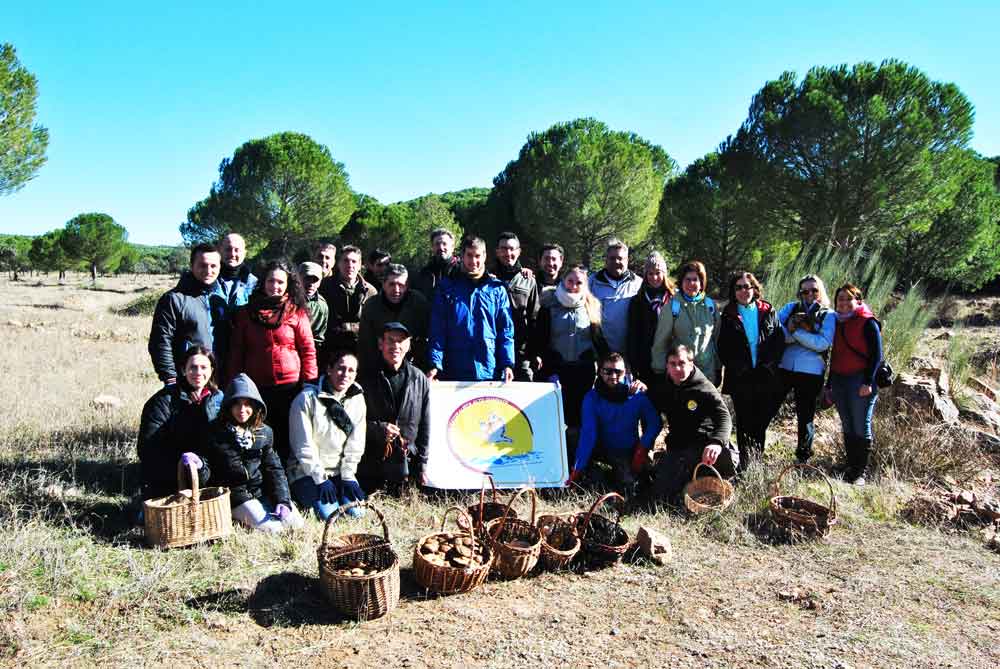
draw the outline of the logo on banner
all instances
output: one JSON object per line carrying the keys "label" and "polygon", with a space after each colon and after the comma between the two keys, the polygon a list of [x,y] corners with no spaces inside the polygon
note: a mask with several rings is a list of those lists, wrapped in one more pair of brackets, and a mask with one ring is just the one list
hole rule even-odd
{"label": "logo on banner", "polygon": [[510,401],[496,396],[483,396],[468,401],[458,406],[449,418],[447,429],[447,439],[450,450],[466,466],[480,472],[505,466],[519,466],[539,460],[535,451],[533,429],[522,409]]}

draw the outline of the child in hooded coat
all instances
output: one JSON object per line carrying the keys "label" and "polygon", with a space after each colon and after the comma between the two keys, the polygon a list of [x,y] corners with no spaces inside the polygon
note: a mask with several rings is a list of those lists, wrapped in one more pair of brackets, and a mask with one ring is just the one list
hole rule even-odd
{"label": "child in hooded coat", "polygon": [[239,374],[228,384],[218,417],[210,424],[205,454],[204,466],[213,485],[228,486],[230,490],[233,519],[248,528],[271,532],[301,527],[304,521],[291,502],[287,479],[282,465],[275,450],[272,429],[263,423],[267,410],[256,386],[247,374]]}

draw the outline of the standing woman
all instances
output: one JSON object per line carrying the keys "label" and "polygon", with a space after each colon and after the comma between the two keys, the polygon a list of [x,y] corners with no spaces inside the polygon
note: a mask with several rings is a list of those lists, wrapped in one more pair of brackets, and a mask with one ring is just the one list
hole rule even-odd
{"label": "standing woman", "polygon": [[289,406],[304,384],[315,382],[318,377],[316,353],[304,291],[298,275],[282,262],[272,261],[266,265],[262,280],[257,285],[247,305],[236,314],[227,371],[233,377],[244,372],[254,381],[268,410],[267,421],[274,433],[274,447],[283,464],[287,462],[288,454]]}
{"label": "standing woman", "polygon": [[796,457],[799,462],[806,462],[812,455],[816,403],[823,386],[827,352],[832,345],[836,321],[829,308],[829,299],[823,282],[817,275],[807,275],[799,281],[799,300],[785,305],[779,310],[778,319],[783,331],[786,345],[780,365],[784,397],[792,389],[795,394],[795,407],[797,419],[797,442]]}
{"label": "standing woman", "polygon": [[837,289],[835,295],[836,325],[831,357],[829,379],[834,401],[841,419],[847,460],[844,480],[863,486],[872,444],[872,418],[877,396],[876,374],[883,361],[883,347],[879,323],[870,308],[864,303],[860,288],[847,282]]}
{"label": "standing woman", "polygon": [[763,457],[767,429],[776,414],[781,397],[781,381],[777,370],[785,346],[783,333],[773,306],[764,300],[761,284],[751,272],[739,271],[731,276],[728,288],[728,303],[722,311],[718,339],[718,356],[724,370],[723,393],[731,396],[734,405],[738,447],[740,453],[738,470],[745,469],[750,458]]}
{"label": "standing woman", "polygon": [[718,385],[720,369],[716,345],[719,327],[720,315],[713,300],[707,296],[707,270],[702,262],[696,260],[685,263],[679,270],[680,288],[661,311],[654,336],[651,353],[651,367],[662,378],[666,367],[666,352],[674,346],[683,345],[693,353],[695,365],[713,384]]}
{"label": "standing woman", "polygon": [[[674,285],[667,275],[666,261],[658,251],[654,251],[646,258],[643,274],[643,282],[637,294],[631,298],[628,309],[627,348],[625,354],[634,376],[643,382],[651,389],[657,387],[664,379],[663,374],[654,374],[651,363],[651,346],[657,327],[660,314],[665,304],[669,304],[674,292]],[[655,397],[655,391],[650,389],[649,394]]]}
{"label": "standing woman", "polygon": [[181,375],[177,382],[163,387],[145,403],[141,415],[138,447],[144,499],[167,496],[177,491],[177,463],[193,463],[199,471],[199,485],[207,482],[207,473],[202,470],[202,461],[196,454],[207,441],[209,423],[217,417],[223,396],[213,381],[216,364],[214,354],[204,346],[195,346],[185,351],[178,362]]}
{"label": "standing woman", "polygon": [[541,359],[540,378],[559,382],[561,389],[566,424],[573,443],[581,423],[581,408],[584,396],[593,386],[596,379],[596,360],[608,352],[601,325],[601,303],[589,291],[587,269],[578,263],[570,267],[555,290],[554,299],[540,310],[534,333],[533,351],[535,356]]}

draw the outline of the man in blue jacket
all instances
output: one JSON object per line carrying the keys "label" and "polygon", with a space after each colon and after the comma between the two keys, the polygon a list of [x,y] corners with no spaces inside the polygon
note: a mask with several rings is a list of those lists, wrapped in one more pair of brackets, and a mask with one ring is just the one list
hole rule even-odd
{"label": "man in blue jacket", "polygon": [[[591,461],[600,461],[612,466],[612,486],[631,494],[637,477],[648,461],[648,454],[662,427],[661,418],[646,393],[641,391],[630,394],[630,387],[626,377],[626,364],[622,355],[613,351],[599,360],[599,378],[583,400],[580,436],[570,481],[574,482],[580,479]],[[638,435],[641,424],[642,436]]]}
{"label": "man in blue jacket", "polygon": [[[258,280],[246,263],[246,243],[243,237],[236,233],[230,232],[222,237],[218,246],[221,256],[221,264],[217,281],[216,296],[212,300],[222,300],[223,306],[219,318],[213,323],[214,335],[214,344],[213,351],[221,366],[227,359],[229,343],[231,336],[232,320],[237,309],[247,304]],[[225,370],[220,368],[217,372],[217,378],[228,378]]]}
{"label": "man in blue jacket", "polygon": [[513,380],[514,357],[514,326],[507,290],[503,282],[485,272],[486,246],[482,239],[468,236],[461,244],[461,271],[450,277],[444,277],[434,295],[428,342],[429,379],[464,381]]}

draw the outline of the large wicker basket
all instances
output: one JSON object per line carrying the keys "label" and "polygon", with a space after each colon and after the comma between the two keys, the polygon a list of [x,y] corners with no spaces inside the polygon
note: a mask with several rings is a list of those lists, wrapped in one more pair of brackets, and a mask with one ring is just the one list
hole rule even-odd
{"label": "large wicker basket", "polygon": [[[769,507],[774,523],[791,534],[793,538],[816,538],[825,537],[837,521],[836,500],[832,485],[827,477],[818,469],[810,465],[802,463],[793,463],[784,468],[772,485]],[[830,494],[829,506],[824,506],[812,500],[780,494],[780,482],[787,472],[796,468],[812,471],[819,475],[828,486]]]}
{"label": "large wicker basket", "polygon": [[[232,531],[232,524],[229,489],[224,487],[212,487],[200,488],[196,469],[193,464],[185,468],[178,462],[177,476],[179,493],[167,497],[150,499],[144,502],[144,524],[146,541],[151,547],[166,548],[182,547],[228,536]],[[190,489],[184,488],[185,478],[190,479]]]}
{"label": "large wicker basket", "polygon": [[537,519],[536,524],[542,536],[542,541],[540,553],[540,563],[543,569],[550,571],[556,571],[567,569],[580,551],[581,543],[576,525],[579,517],[575,512],[566,514],[552,514],[540,515]]}
{"label": "large wicker basket", "polygon": [[[683,492],[685,506],[692,514],[698,514],[710,511],[721,511],[731,505],[734,499],[734,489],[731,483],[723,479],[717,470],[712,466],[699,462],[696,466],[692,475],[692,480],[685,485]],[[698,471],[701,467],[705,467],[713,473],[715,477],[698,477]]]}
{"label": "large wicker basket", "polygon": [[[578,529],[582,543],[582,555],[591,566],[606,566],[620,561],[631,543],[627,531],[620,526],[621,509],[624,505],[624,498],[618,493],[610,492],[597,499],[578,525]],[[617,499],[620,504],[615,522],[594,512],[599,506],[613,499]]]}
{"label": "large wicker basket", "polygon": [[[496,487],[492,474],[488,473],[484,474],[481,490],[479,503],[470,505],[467,510],[468,515],[471,519],[474,527],[482,534],[484,525],[491,521],[502,517],[509,506],[499,501]],[[485,490],[487,479],[492,489],[492,498],[490,502],[485,501]],[[517,519],[517,512],[511,509],[512,516]]]}
{"label": "large wicker basket", "polygon": [[[391,544],[387,523],[380,511],[368,502],[354,502],[340,507],[326,521],[322,542],[317,551],[321,587],[328,600],[342,614],[358,621],[374,619],[386,615],[398,606],[400,591],[399,559]],[[382,526],[382,536],[360,533],[342,535],[332,539],[328,538],[331,525],[349,509],[356,506],[363,506],[374,512]],[[350,574],[350,569],[375,569],[369,574]]]}
{"label": "large wicker basket", "polygon": [[[492,569],[493,574],[508,580],[519,578],[532,570],[539,560],[542,540],[540,530],[535,524],[537,497],[533,488],[525,487],[512,497],[507,506],[503,518],[486,522],[486,538],[495,554]],[[531,496],[531,522],[516,518],[511,515],[513,503],[527,491]]]}
{"label": "large wicker basket", "polygon": [[[481,537],[476,537],[476,530],[467,513],[458,507],[451,507],[446,510],[442,520],[440,532],[426,535],[418,540],[414,548],[413,561],[414,574],[418,583],[429,591],[442,594],[450,594],[468,592],[483,584],[489,573],[493,558],[493,553],[488,543],[482,541]],[[457,567],[436,565],[427,560],[420,551],[420,547],[430,538],[441,538],[449,535],[453,537],[471,537],[473,541],[473,550],[482,545],[484,560],[480,566],[461,568]],[[455,510],[471,530],[445,534],[444,529],[449,512]]]}

